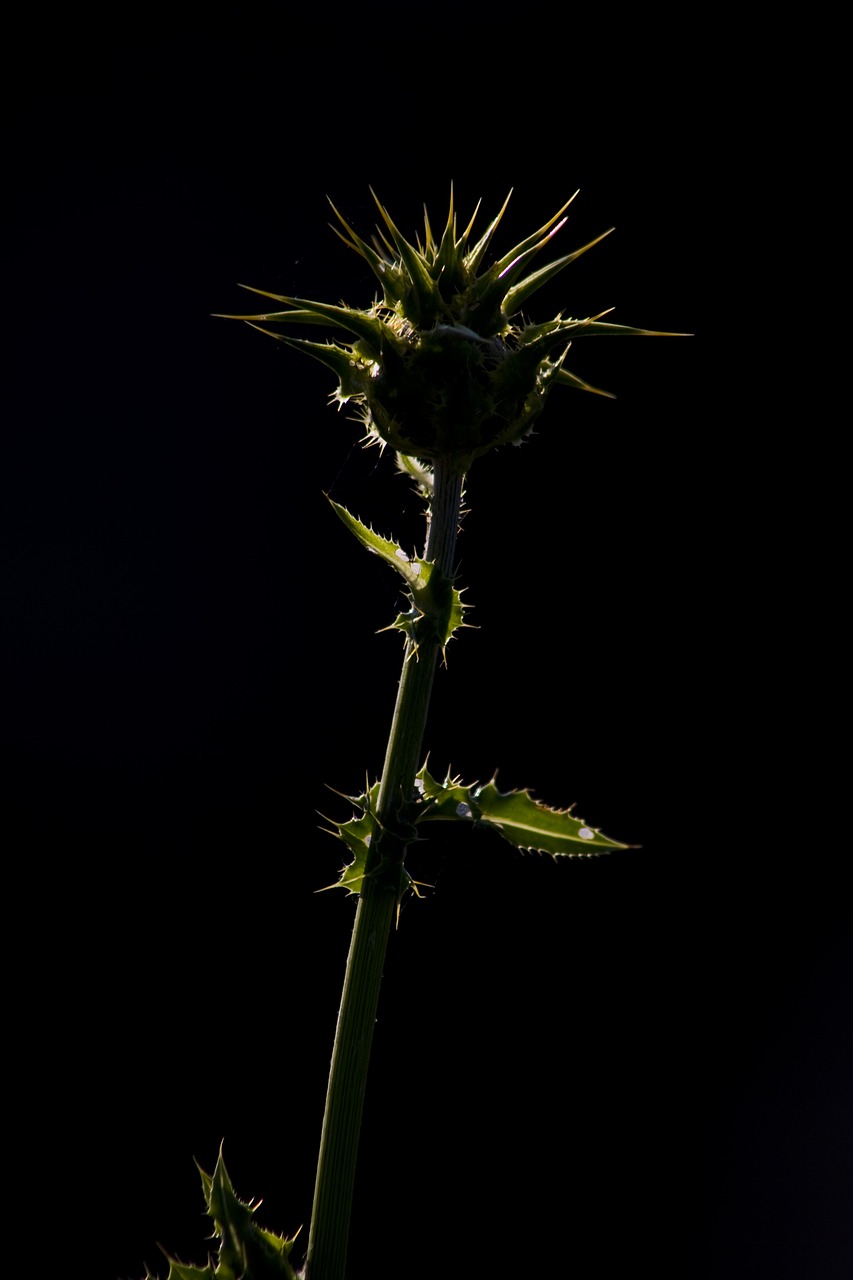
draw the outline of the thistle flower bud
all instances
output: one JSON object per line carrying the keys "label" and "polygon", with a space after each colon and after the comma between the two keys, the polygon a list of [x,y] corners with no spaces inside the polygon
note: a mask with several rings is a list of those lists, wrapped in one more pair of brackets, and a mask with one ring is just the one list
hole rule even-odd
{"label": "thistle flower bud", "polygon": [[[545,225],[486,268],[483,261],[510,197],[476,244],[470,241],[479,206],[462,234],[458,236],[452,189],[448,217],[442,237],[436,241],[425,209],[424,239],[413,245],[405,239],[374,195],[383,222],[369,246],[332,207],[343,229],[335,233],[368,263],[382,287],[382,298],[363,310],[250,290],[284,304],[288,310],[237,317],[322,361],[338,376],[338,386],[332,397],[338,404],[354,402],[371,438],[401,454],[431,462],[437,459],[463,473],[473,460],[499,444],[520,443],[540,414],[552,387],[559,383],[605,395],[562,367],[574,337],[621,334],[653,336],[651,331],[604,323],[599,315],[578,320],[559,316],[541,325],[525,322],[520,308],[544,284],[610,232],[535,271],[528,271],[534,258],[565,224],[568,201]],[[346,335],[346,339],[321,343],[286,336],[262,327],[267,324],[322,325]]]}

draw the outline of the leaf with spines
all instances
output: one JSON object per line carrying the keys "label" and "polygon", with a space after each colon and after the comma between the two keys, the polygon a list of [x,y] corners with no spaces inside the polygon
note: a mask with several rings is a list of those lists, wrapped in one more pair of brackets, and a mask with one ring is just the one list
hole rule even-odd
{"label": "leaf with spines", "polygon": [[[367,871],[368,852],[373,838],[380,826],[376,813],[381,783],[377,782],[359,797],[346,797],[359,811],[346,823],[335,823],[329,819],[334,830],[326,828],[331,834],[342,840],[353,854],[353,861],[343,868],[337,882],[324,888],[344,888],[350,896],[362,893],[364,880],[367,875],[385,874],[396,895],[398,923],[401,901],[410,890],[420,898],[419,887],[430,887],[414,880],[404,867],[402,860],[380,860],[371,872]],[[410,823],[412,817],[411,806],[402,806],[396,834],[396,843],[400,851],[417,836]],[[409,834],[402,834],[407,825]]]}
{"label": "leaf with spines", "polygon": [[527,789],[500,793],[493,779],[485,784],[462,785],[458,779],[448,779],[442,783],[433,778],[424,765],[417,776],[417,788],[422,798],[422,810],[415,820],[418,824],[427,821],[451,821],[471,823],[495,829],[503,838],[519,849],[538,851],[556,857],[592,856],[633,847],[613,840],[573,815],[571,809],[561,810],[552,809],[535,800]]}
{"label": "leaf with spines", "polygon": [[295,1237],[289,1239],[258,1227],[253,1220],[256,1206],[237,1200],[220,1152],[212,1178],[200,1170],[208,1204],[208,1213],[213,1218],[220,1241],[219,1260],[215,1274],[218,1280],[297,1280],[288,1259]]}
{"label": "leaf with spines", "polygon": [[377,823],[375,815],[380,787],[377,781],[359,797],[345,796],[358,811],[345,823],[336,823],[329,818],[333,829],[325,829],[344,842],[353,856],[352,861],[342,869],[340,877],[336,883],[325,888],[343,887],[351,895],[359,894],[362,888],[370,845],[376,830]]}
{"label": "leaf with spines", "polygon": [[403,578],[410,592],[416,611],[415,616],[400,615],[392,625],[409,633],[418,615],[428,620],[434,636],[443,650],[457,628],[466,625],[463,620],[465,608],[461,599],[461,593],[435,563],[408,554],[396,543],[379,535],[352,515],[341,505],[329,499],[335,512],[360,543],[396,570]]}
{"label": "leaf with spines", "polygon": [[208,1214],[213,1220],[220,1245],[216,1266],[209,1259],[207,1267],[198,1268],[181,1263],[166,1255],[171,1266],[167,1280],[299,1280],[288,1260],[295,1237],[285,1237],[263,1229],[253,1221],[256,1206],[237,1200],[220,1151],[213,1175],[208,1174],[198,1166],[204,1192]]}
{"label": "leaf with spines", "polygon": [[[216,1274],[210,1265],[202,1269],[182,1264],[166,1255],[171,1267],[166,1280],[215,1280]],[[147,1280],[155,1280],[149,1271]]]}
{"label": "leaf with spines", "polygon": [[[589,857],[627,849],[634,846],[613,840],[573,815],[571,808],[564,810],[550,808],[535,800],[528,790],[499,791],[493,779],[485,784],[464,785],[457,779],[436,780],[424,765],[416,776],[414,798],[402,806],[398,818],[408,825],[413,840],[421,824],[434,821],[454,821],[493,829],[516,848],[546,853],[554,857]],[[330,832],[346,844],[352,855],[352,861],[343,868],[336,883],[325,888],[342,887],[351,895],[361,894],[367,869],[369,849],[379,825],[376,815],[380,786],[377,781],[361,795],[344,797],[357,809],[352,818],[342,823],[330,822]],[[401,865],[399,869],[398,904],[408,889],[417,890],[417,884]]]}

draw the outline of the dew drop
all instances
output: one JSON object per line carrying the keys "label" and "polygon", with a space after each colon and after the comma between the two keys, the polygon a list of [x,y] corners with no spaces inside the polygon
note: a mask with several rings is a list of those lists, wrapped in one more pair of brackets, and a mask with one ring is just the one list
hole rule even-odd
{"label": "dew drop", "polygon": [[464,802],[460,802],[456,808],[456,815],[462,817],[471,817],[472,811],[470,806]]}
{"label": "dew drop", "polygon": [[579,838],[586,840],[590,840],[594,838],[594,832],[587,827],[583,826],[578,831]]}

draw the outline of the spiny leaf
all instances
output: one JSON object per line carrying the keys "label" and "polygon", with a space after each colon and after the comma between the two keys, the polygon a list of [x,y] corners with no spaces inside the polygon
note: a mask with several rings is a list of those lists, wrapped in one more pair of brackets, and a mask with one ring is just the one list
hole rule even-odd
{"label": "spiny leaf", "polygon": [[426,595],[433,565],[416,557],[410,557],[397,543],[382,537],[351,514],[346,508],[329,498],[329,502],[343,523],[368,550],[377,555],[398,572],[404,579],[417,604]]}
{"label": "spiny leaf", "polygon": [[[329,499],[334,510],[345,525],[367,549],[381,558],[403,577],[419,614],[429,620],[434,635],[443,650],[458,627],[467,625],[463,620],[465,608],[462,602],[461,593],[435,563],[415,556],[410,557],[398,544],[377,534],[352,515],[341,505]],[[412,623],[403,616],[390,625],[409,631]]]}
{"label": "spiny leaf", "polygon": [[361,893],[366,867],[369,847],[376,829],[375,811],[381,784],[377,782],[359,797],[346,797],[359,811],[347,822],[337,823],[327,818],[331,825],[327,830],[346,844],[353,856],[352,861],[342,869],[339,880],[333,885],[325,886],[326,889],[341,887],[347,890],[349,896]]}
{"label": "spiny leaf", "polygon": [[[327,818],[334,829],[329,832],[345,843],[353,854],[353,861],[343,868],[339,880],[333,885],[328,885],[326,889],[342,887],[352,896],[362,893],[365,876],[383,873],[394,878],[390,882],[395,890],[397,905],[397,922],[399,923],[400,905],[406,893],[411,892],[421,898],[420,887],[433,887],[414,880],[404,867],[402,862],[380,862],[378,867],[368,873],[366,869],[369,849],[379,824],[376,812],[381,783],[377,782],[359,797],[346,797],[359,811],[346,823],[336,823]],[[406,820],[410,815],[410,806],[405,806]],[[412,826],[410,839],[414,838],[415,832]]]}
{"label": "spiny leaf", "polygon": [[208,1205],[208,1213],[213,1218],[220,1241],[219,1261],[215,1274],[218,1280],[296,1280],[294,1272],[287,1259],[294,1239],[278,1236],[259,1227],[253,1221],[254,1207],[236,1198],[220,1152],[212,1177],[201,1172]]}
{"label": "spiny leaf", "polygon": [[210,1265],[202,1269],[184,1265],[166,1255],[171,1266],[166,1280],[214,1280],[215,1273]]}
{"label": "spiny leaf", "polygon": [[432,778],[425,765],[418,774],[418,788],[424,800],[422,812],[415,822],[442,820],[471,822],[496,829],[508,842],[520,849],[531,849],[558,857],[588,856],[633,847],[611,839],[572,815],[571,810],[554,810],[536,801],[526,789],[501,793],[493,780],[484,785],[463,786],[458,779],[448,779],[443,784]]}
{"label": "spiny leaf", "polygon": [[[256,1206],[242,1202],[235,1195],[220,1150],[214,1172],[211,1176],[198,1165],[208,1213],[214,1222],[215,1232],[220,1241],[218,1259],[215,1268],[210,1258],[206,1267],[198,1268],[181,1263],[165,1254],[171,1266],[167,1280],[298,1280],[288,1260],[295,1238],[281,1236],[260,1227],[252,1220]],[[153,1280],[151,1273],[147,1271],[148,1280]]]}

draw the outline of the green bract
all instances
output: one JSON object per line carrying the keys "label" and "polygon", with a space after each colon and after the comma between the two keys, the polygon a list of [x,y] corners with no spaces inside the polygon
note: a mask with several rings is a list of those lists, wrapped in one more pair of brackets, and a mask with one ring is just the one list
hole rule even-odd
{"label": "green bract", "polygon": [[568,201],[543,227],[485,268],[485,255],[510,198],[474,245],[470,237],[479,206],[462,234],[458,237],[452,190],[447,221],[441,240],[436,241],[425,209],[424,241],[414,246],[404,238],[382,205],[376,200],[386,231],[379,227],[371,247],[334,211],[346,234],[335,233],[367,262],[382,286],[382,297],[365,310],[250,290],[287,305],[288,310],[233,317],[254,324],[282,323],[323,326],[346,333],[348,340],[321,342],[290,338],[265,328],[261,331],[308,352],[332,369],[340,381],[333,399],[358,405],[370,435],[404,455],[430,461],[439,459],[464,473],[474,459],[499,444],[517,443],[529,432],[555,383],[604,394],[562,367],[573,337],[622,334],[654,336],[652,331],[601,322],[601,314],[583,319],[557,318],[537,325],[523,318],[521,308],[540,287],[610,232],[532,272],[531,262],[565,224]]}

